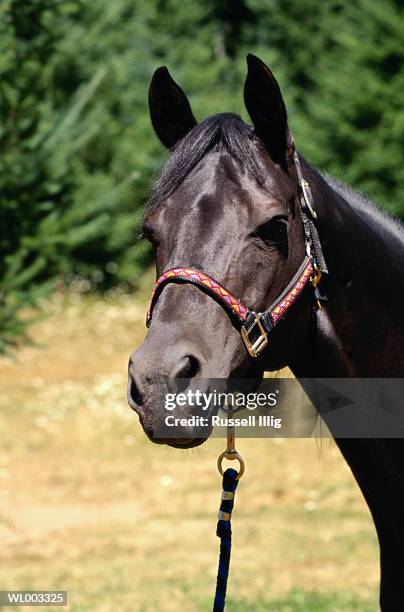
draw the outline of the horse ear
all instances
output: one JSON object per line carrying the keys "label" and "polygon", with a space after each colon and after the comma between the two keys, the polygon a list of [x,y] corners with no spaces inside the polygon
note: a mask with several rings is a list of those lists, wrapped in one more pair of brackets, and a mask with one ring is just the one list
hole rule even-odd
{"label": "horse ear", "polygon": [[290,156],[290,141],[287,123],[287,112],[278,83],[269,68],[256,56],[248,54],[247,59],[248,71],[244,88],[244,97],[245,105],[252,120],[257,135],[267,149],[273,161],[287,169],[287,163]]}
{"label": "horse ear", "polygon": [[172,78],[166,67],[160,67],[155,72],[152,78],[149,89],[149,108],[152,125],[158,137],[164,146],[170,149],[194,127],[197,123],[192,111],[188,100],[185,94],[182,90]]}

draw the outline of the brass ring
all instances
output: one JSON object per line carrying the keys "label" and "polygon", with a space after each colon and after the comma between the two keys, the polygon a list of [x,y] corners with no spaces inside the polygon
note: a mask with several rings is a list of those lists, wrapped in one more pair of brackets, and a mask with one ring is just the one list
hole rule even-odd
{"label": "brass ring", "polygon": [[239,469],[238,474],[236,480],[240,479],[243,474],[245,470],[245,464],[243,459],[240,454],[236,451],[228,451],[226,450],[220,454],[217,461],[217,465],[219,473],[223,476],[223,469],[222,467],[223,459],[234,460],[238,460],[239,464]]}

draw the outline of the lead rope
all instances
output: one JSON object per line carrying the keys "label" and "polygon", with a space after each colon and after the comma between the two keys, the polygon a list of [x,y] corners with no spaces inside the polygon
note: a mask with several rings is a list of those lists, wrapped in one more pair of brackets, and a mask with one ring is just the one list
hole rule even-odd
{"label": "lead rope", "polygon": [[[233,509],[235,493],[239,480],[243,474],[245,469],[245,465],[242,458],[235,448],[235,437],[234,426],[227,425],[227,449],[219,455],[217,463],[218,469],[223,478],[221,503],[218,516],[218,520],[216,534],[220,539],[220,551],[213,612],[223,612],[225,606],[225,602],[230,563],[232,539],[231,520],[231,514]],[[229,468],[223,473],[222,465],[223,459],[234,460],[239,460],[239,471]]]}

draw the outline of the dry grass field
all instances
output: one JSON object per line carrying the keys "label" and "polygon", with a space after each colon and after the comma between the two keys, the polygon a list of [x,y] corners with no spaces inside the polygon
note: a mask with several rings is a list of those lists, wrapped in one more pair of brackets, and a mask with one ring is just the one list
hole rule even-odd
{"label": "dry grass field", "polygon": [[[151,444],[142,433],[135,414],[125,405],[127,356],[144,335],[144,309],[150,286],[147,280],[140,297],[117,296],[99,300],[81,296],[56,294],[46,308],[50,316],[37,324],[31,333],[38,346],[20,348],[13,359],[0,362],[0,589],[63,589],[69,591],[69,611],[107,611],[210,611],[219,549],[215,529],[221,482],[214,463],[224,441],[216,438],[196,450],[180,451]],[[377,611],[378,551],[371,518],[353,479],[332,441],[311,439],[243,440],[238,445],[247,462],[247,472],[239,486],[233,520],[234,543],[227,612],[290,611]]]}

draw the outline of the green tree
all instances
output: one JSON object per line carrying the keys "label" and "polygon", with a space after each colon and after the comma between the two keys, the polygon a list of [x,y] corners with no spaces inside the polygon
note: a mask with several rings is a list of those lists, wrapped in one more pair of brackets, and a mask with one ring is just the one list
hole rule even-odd
{"label": "green tree", "polygon": [[249,0],[248,6],[257,16],[255,27],[248,29],[247,47],[254,47],[273,68],[279,78],[287,99],[291,126],[295,133],[299,147],[312,163],[365,192],[389,210],[404,218],[404,196],[402,188],[404,177],[403,153],[404,131],[404,108],[401,95],[404,83],[404,6],[397,0],[353,0],[348,3],[341,0],[319,3],[314,0],[273,0],[267,3]]}
{"label": "green tree", "polygon": [[[302,128],[302,140],[312,160],[336,176],[364,191],[390,211],[404,218],[404,195],[402,187],[404,183],[404,106],[401,98],[404,87],[404,11],[402,3],[389,0],[381,3],[376,0],[358,0],[344,5],[344,10],[335,15],[332,36],[333,43],[323,62],[323,68],[320,74],[315,75],[315,94],[310,96],[305,124]],[[314,144],[310,138],[312,133],[316,134]]]}

